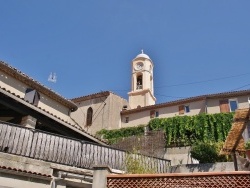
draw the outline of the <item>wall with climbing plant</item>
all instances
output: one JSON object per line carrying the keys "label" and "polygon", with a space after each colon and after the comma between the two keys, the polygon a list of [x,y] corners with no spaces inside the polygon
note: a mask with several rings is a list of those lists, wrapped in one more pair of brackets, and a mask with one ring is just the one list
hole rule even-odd
{"label": "wall with climbing plant", "polygon": [[233,119],[233,113],[219,113],[217,114],[201,114],[193,116],[177,116],[170,118],[161,118],[153,119],[148,123],[150,129],[154,130],[163,129],[166,135],[166,146],[180,146],[191,145],[197,141],[202,142],[217,142],[224,141],[231,127]]}
{"label": "wall with climbing plant", "polygon": [[[175,146],[187,146],[197,142],[219,142],[224,141],[231,127],[233,119],[233,113],[219,113],[217,114],[202,114],[191,116],[177,116],[169,118],[155,118],[151,120],[148,124],[150,130],[162,130],[165,132],[166,140],[166,147]],[[117,142],[120,138],[131,136],[142,135],[144,131],[144,125],[140,125],[140,126],[124,128],[115,130],[102,130],[97,132],[97,136],[101,136],[105,139],[111,144]]]}

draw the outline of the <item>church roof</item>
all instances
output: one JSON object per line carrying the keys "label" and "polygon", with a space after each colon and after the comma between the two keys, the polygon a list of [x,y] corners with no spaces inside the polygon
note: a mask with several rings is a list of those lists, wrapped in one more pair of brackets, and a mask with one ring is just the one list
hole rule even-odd
{"label": "church roof", "polygon": [[104,91],[100,92],[84,96],[73,98],[71,100],[76,103],[77,102],[85,101],[88,100],[96,98],[104,97],[109,96],[111,92],[109,91]]}
{"label": "church roof", "polygon": [[139,54],[135,57],[137,58],[141,57],[149,59],[151,58],[146,54]]}
{"label": "church roof", "polygon": [[146,55],[143,51],[142,49],[141,53],[136,56],[136,58],[141,58],[139,57],[150,59],[150,58],[147,54]]}
{"label": "church roof", "polygon": [[203,100],[216,98],[220,98],[225,97],[223,98],[230,97],[234,97],[244,95],[250,95],[250,90],[242,90],[238,91],[235,91],[225,92],[213,94],[209,94],[192,97],[187,98],[163,103],[147,106],[133,109],[121,111],[121,115],[130,114],[138,112],[147,110],[151,110],[165,107],[177,105],[183,104],[191,102]]}

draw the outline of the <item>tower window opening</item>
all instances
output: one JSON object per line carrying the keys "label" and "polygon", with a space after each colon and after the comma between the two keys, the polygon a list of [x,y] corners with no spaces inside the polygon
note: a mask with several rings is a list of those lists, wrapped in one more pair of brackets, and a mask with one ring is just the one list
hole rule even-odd
{"label": "tower window opening", "polygon": [[137,85],[136,89],[138,90],[143,88],[142,81],[142,75],[138,75],[137,78]]}

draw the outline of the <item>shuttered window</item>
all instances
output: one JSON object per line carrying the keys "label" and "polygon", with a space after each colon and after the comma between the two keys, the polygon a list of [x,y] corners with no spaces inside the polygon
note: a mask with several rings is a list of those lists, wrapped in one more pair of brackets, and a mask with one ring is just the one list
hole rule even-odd
{"label": "shuttered window", "polygon": [[179,106],[179,112],[180,116],[182,113],[183,115],[185,111],[184,110],[184,105],[180,105],[182,106]]}
{"label": "shuttered window", "polygon": [[150,118],[154,118],[155,116],[155,110],[151,110],[150,113]]}
{"label": "shuttered window", "polygon": [[228,99],[224,99],[219,101],[220,103],[220,112],[225,113],[226,112],[230,112],[229,104],[228,103]]}

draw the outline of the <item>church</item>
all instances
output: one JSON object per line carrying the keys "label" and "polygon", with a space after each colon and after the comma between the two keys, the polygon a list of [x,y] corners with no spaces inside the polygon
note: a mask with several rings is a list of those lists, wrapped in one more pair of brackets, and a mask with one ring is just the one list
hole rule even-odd
{"label": "church", "polygon": [[116,129],[141,125],[145,125],[153,118],[164,118],[176,116],[182,116],[186,115],[190,116],[205,113],[214,114],[212,113],[231,112],[237,109],[245,108],[249,107],[250,90],[245,90],[210,94],[181,99],[164,103],[156,104],[156,98],[154,95],[154,78],[153,76],[154,64],[150,57],[142,51],[142,52],[135,57],[131,62],[131,89],[128,95],[128,101],[110,91],[107,91],[71,99],[78,107],[77,111],[71,113],[72,118],[89,133],[93,134],[102,129]]}
{"label": "church", "polygon": [[[12,123],[21,124],[28,127],[74,137],[79,138],[84,138],[98,143],[102,143],[93,136],[98,131],[104,129],[116,129],[141,125],[145,125],[153,118],[163,118],[186,115],[190,116],[202,113],[210,113],[231,112],[237,109],[245,108],[249,107],[250,90],[245,90],[219,93],[196,96],[168,102],[164,103],[156,104],[156,98],[154,95],[154,64],[152,59],[142,51],[131,62],[131,89],[128,93],[128,100],[110,91],[105,91],[75,98],[69,100],[60,95],[4,62],[0,62],[0,71],[1,75],[0,79],[1,95],[3,96],[0,101],[0,108],[5,112],[0,114],[0,120]],[[16,101],[20,101],[20,97],[25,105],[21,104],[19,108],[15,105]],[[47,114],[45,119],[39,113]],[[33,107],[31,112],[28,107]],[[6,103],[6,97],[10,102]]]}

